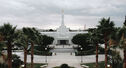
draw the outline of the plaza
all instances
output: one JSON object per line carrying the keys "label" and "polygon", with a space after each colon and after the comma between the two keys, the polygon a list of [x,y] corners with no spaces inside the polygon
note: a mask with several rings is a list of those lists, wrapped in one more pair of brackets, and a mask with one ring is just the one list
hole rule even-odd
{"label": "plaza", "polygon": [[[51,56],[47,56],[47,61],[48,65],[47,68],[52,68],[53,67],[60,66],[61,64],[65,64],[64,63],[69,65],[70,66],[77,68],[82,68],[80,64],[81,64],[81,56],[75,56],[74,50],[73,49],[71,44],[71,46],[67,45],[64,46],[64,49],[62,45],[58,45],[60,46],[55,46],[54,51],[53,49],[53,53],[56,53],[56,55],[54,54]],[[95,55],[86,55],[88,56],[83,56],[83,60],[82,58],[83,63],[91,63],[95,62],[96,58],[95,59]],[[34,55],[34,63],[46,63],[46,62],[45,59],[46,61],[46,56],[44,56]],[[14,52],[12,53],[16,54],[20,56],[22,61],[23,61],[24,58],[23,53],[24,52]],[[100,54],[99,57],[99,62],[102,61],[104,61],[104,54]],[[28,57],[27,62],[30,63],[31,61],[30,57],[32,56],[28,55]],[[53,46],[55,45],[50,45]],[[72,55],[71,53],[72,51]]]}

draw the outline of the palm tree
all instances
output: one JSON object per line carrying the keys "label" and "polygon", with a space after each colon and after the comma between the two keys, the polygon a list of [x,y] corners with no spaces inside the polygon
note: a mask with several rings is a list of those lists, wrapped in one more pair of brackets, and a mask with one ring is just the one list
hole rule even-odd
{"label": "palm tree", "polygon": [[112,54],[112,64],[113,68],[122,68],[123,67],[122,64],[122,58],[120,57],[120,53],[117,51],[113,51]]}
{"label": "palm tree", "polygon": [[15,46],[16,45],[20,47],[23,47],[24,51],[24,68],[26,68],[27,64],[27,56],[28,50],[27,52],[28,44],[28,39],[27,35],[24,34],[22,30],[19,30],[15,32],[18,34],[18,37],[15,42]]}
{"label": "palm tree", "polygon": [[34,58],[33,54],[34,56],[34,42],[35,44],[38,38],[38,35],[36,35],[40,33],[34,28],[23,28],[23,30],[24,34],[28,36],[28,41],[31,45],[31,68],[32,68],[34,67],[33,62],[34,64],[33,60]]}
{"label": "palm tree", "polygon": [[109,45],[114,45],[111,47],[118,47],[116,46],[120,45],[120,48],[123,49],[124,55],[124,68],[126,68],[126,18],[125,16],[125,21],[123,27],[118,29],[116,33],[113,33],[110,40],[109,41]]}
{"label": "palm tree", "polygon": [[3,46],[5,46],[4,39],[2,35],[0,33],[0,57],[2,55],[4,61],[5,59],[5,55],[1,53]]}
{"label": "palm tree", "polygon": [[37,43],[40,47],[40,51],[41,51],[46,48],[44,47],[43,42],[43,35],[40,34],[38,37],[38,39]]}
{"label": "palm tree", "polygon": [[92,29],[89,29],[90,38],[90,42],[95,45],[96,49],[96,67],[98,67],[98,44],[101,43],[102,43],[101,35],[100,34],[96,28]]}
{"label": "palm tree", "polygon": [[0,42],[3,41],[3,37],[0,33]]}
{"label": "palm tree", "polygon": [[0,27],[0,34],[4,37],[4,41],[6,41],[7,48],[8,58],[8,68],[12,68],[12,50],[11,52],[12,48],[12,44],[14,41],[15,35],[15,31],[16,27],[14,27],[8,23],[9,24],[4,24],[4,25]]}
{"label": "palm tree", "polygon": [[123,50],[124,54],[124,68],[126,68],[126,18],[125,16],[125,21],[123,26],[118,32],[118,36],[120,39],[120,46],[124,51]]}
{"label": "palm tree", "polygon": [[97,26],[99,31],[100,31],[100,33],[104,36],[105,48],[105,68],[107,68],[107,46],[108,44],[107,43],[109,38],[108,38],[111,33],[114,29],[114,24],[112,20],[111,22],[109,17],[108,19],[103,18],[103,20],[102,18],[100,22],[99,20],[99,25]]}
{"label": "palm tree", "polygon": [[[110,67],[113,68],[120,68],[118,67],[121,61],[119,53],[116,49],[119,47],[119,43],[120,39],[118,35],[118,32],[120,28],[115,28],[115,29],[111,34],[108,42],[109,44],[109,51],[108,49],[109,53],[108,51],[109,55],[108,57],[110,61]],[[118,61],[120,62],[117,62]]]}
{"label": "palm tree", "polygon": [[3,41],[3,35],[2,37],[0,33],[0,54],[1,52],[2,46],[3,46],[1,42]]}

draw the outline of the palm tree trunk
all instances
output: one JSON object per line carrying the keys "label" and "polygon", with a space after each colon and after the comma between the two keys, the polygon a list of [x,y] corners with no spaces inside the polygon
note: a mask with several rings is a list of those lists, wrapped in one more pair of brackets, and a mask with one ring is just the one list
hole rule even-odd
{"label": "palm tree trunk", "polygon": [[98,67],[98,44],[96,42],[96,67]]}
{"label": "palm tree trunk", "polygon": [[107,39],[105,35],[105,68],[107,68]]}
{"label": "palm tree trunk", "polygon": [[126,50],[124,50],[124,68],[126,68]]}
{"label": "palm tree trunk", "polygon": [[33,62],[34,63],[33,61],[34,57],[34,55],[33,57],[34,52],[33,48],[34,50],[34,44],[35,43],[31,42],[31,68],[35,67],[34,66]]}
{"label": "palm tree trunk", "polygon": [[12,51],[12,46],[10,42],[8,41],[7,47],[8,59],[8,68],[12,68],[12,52],[11,49]]}
{"label": "palm tree trunk", "polygon": [[6,58],[4,54],[2,52],[2,57],[5,62]]}
{"label": "palm tree trunk", "polygon": [[27,48],[24,48],[24,68],[26,68],[27,64]]}

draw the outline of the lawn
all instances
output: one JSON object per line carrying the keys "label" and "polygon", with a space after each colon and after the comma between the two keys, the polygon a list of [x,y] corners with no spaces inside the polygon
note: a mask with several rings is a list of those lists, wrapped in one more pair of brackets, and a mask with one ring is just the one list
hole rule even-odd
{"label": "lawn", "polygon": [[[89,68],[96,68],[95,65],[97,63],[88,63],[84,64],[85,65],[89,66]],[[102,62],[99,62],[98,65],[99,65],[98,68],[105,68],[105,64],[103,60]],[[82,64],[82,65],[83,65],[83,64]]]}
{"label": "lawn", "polygon": [[[46,64],[42,63],[44,64],[41,63],[34,63],[34,67],[32,68],[41,68],[39,67]],[[27,64],[27,68],[30,68],[30,64]]]}

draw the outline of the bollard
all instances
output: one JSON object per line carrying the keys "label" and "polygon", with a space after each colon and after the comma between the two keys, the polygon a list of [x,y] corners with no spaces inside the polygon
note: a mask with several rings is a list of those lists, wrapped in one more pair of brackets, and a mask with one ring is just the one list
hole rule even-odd
{"label": "bollard", "polygon": [[55,54],[56,56],[56,53]]}
{"label": "bollard", "polygon": [[69,54],[72,55],[72,52]]}

